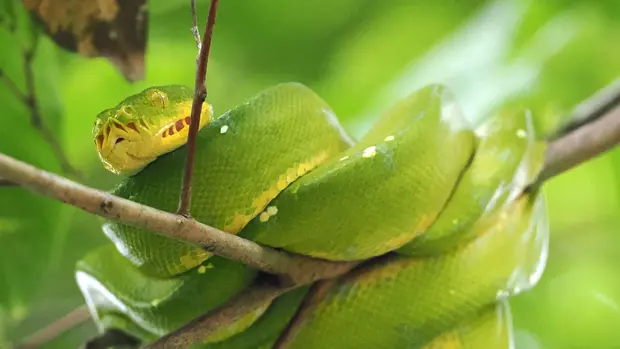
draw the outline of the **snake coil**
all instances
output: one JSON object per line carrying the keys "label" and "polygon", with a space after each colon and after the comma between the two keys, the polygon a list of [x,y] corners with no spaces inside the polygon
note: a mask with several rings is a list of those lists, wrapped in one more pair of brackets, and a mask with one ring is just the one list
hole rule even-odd
{"label": "snake coil", "polygon": [[[232,326],[221,329],[204,340],[199,348],[273,348],[277,340],[279,349],[354,348],[512,348],[512,324],[506,299],[535,285],[544,267],[548,241],[547,219],[542,193],[523,191],[541,170],[545,144],[536,140],[531,118],[527,111],[501,111],[479,127],[468,125],[448,89],[434,84],[417,91],[384,113],[365,136],[355,143],[341,127],[334,113],[319,96],[301,84],[287,83],[271,88],[207,123],[198,135],[191,213],[196,220],[265,245],[309,256],[337,261],[374,259],[340,278],[297,289],[247,314]],[[197,247],[116,222],[105,222],[102,229],[112,243],[95,250],[77,263],[76,280],[101,331],[114,328],[149,342],[175,329],[251,286],[259,272],[233,261],[214,256]],[[175,145],[113,189],[113,194],[164,210],[175,210],[186,147]],[[131,133],[116,115],[129,109],[147,125],[177,125],[192,98],[180,88],[161,88],[155,94],[151,88],[105,112],[106,123],[121,122],[121,129]],[[123,145],[127,149],[148,143],[151,148],[160,143],[142,135]],[[170,114],[154,114],[153,105]],[[176,130],[163,128],[171,137]]]}

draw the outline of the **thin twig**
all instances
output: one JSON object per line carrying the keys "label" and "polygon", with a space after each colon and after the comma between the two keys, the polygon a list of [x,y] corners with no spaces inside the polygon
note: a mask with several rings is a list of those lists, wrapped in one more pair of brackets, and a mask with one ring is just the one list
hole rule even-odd
{"label": "thin twig", "polygon": [[196,140],[200,122],[202,105],[205,100],[207,95],[206,80],[206,73],[210,49],[211,45],[213,28],[215,24],[216,14],[219,0],[211,0],[211,5],[209,11],[204,38],[200,50],[199,59],[196,73],[194,97],[192,105],[191,120],[188,135],[186,165],[181,186],[181,191],[177,213],[186,217],[190,216],[191,195],[192,183],[194,168],[196,145]]}
{"label": "thin twig", "polygon": [[0,70],[0,77],[7,88],[21,101],[26,104],[28,99],[28,97],[22,92],[19,89],[16,85],[6,74],[3,70]]}
{"label": "thin twig", "polygon": [[4,71],[0,70],[0,76],[3,82],[15,96],[18,99],[25,104],[29,111],[31,124],[39,133],[45,142],[48,143],[52,151],[59,162],[63,173],[78,179],[82,179],[81,173],[72,166],[55,136],[53,131],[47,125],[40,114],[38,102],[35,89],[34,74],[32,63],[38,44],[38,35],[35,33],[32,45],[30,48],[22,50],[23,62],[23,68],[25,76],[26,86],[26,93],[20,91],[16,84],[8,77]]}
{"label": "thin twig", "polygon": [[7,9],[8,11],[4,13],[0,13],[0,28],[2,28],[9,32],[11,34],[15,32],[17,28],[17,25],[15,19],[16,16],[12,13],[14,10],[12,7],[15,5],[9,2],[8,5],[9,6]]}
{"label": "thin twig", "polygon": [[137,227],[145,228],[159,234],[201,246],[208,251],[220,256],[241,262],[252,267],[269,273],[289,276],[291,282],[302,283],[315,280],[348,268],[349,263],[330,262],[276,250],[222,231],[188,218],[160,210],[118,197],[106,192],[91,188],[49,172],[38,169],[30,165],[0,153],[0,176],[29,190],[75,206],[93,214]]}
{"label": "thin twig", "polygon": [[201,341],[216,330],[233,324],[242,317],[248,313],[272,301],[284,293],[294,288],[290,286],[283,286],[268,284],[264,285],[259,285],[249,288],[237,295],[221,306],[193,320],[177,330],[144,347],[146,349],[182,349],[187,348],[193,344]]}
{"label": "thin twig", "polygon": [[52,323],[46,327],[38,331],[16,346],[15,349],[32,349],[37,348],[55,338],[61,334],[89,320],[90,318],[90,314],[86,304],[75,309]]}
{"label": "thin twig", "polygon": [[197,65],[200,59],[200,54],[202,46],[200,35],[200,32],[198,28],[197,21],[197,14],[195,0],[191,0],[191,2],[190,7],[191,5],[192,22],[193,26],[192,27],[192,33],[196,42],[198,51],[197,61]]}
{"label": "thin twig", "polygon": [[61,147],[53,132],[43,120],[41,116],[36,95],[34,77],[34,73],[32,65],[34,55],[38,46],[38,41],[39,35],[36,35],[31,49],[25,51],[23,55],[24,59],[24,69],[27,92],[27,105],[31,112],[31,122],[35,128],[39,131],[42,137],[51,147],[53,152],[59,161],[63,172],[77,178],[82,178],[81,173],[72,166]]}

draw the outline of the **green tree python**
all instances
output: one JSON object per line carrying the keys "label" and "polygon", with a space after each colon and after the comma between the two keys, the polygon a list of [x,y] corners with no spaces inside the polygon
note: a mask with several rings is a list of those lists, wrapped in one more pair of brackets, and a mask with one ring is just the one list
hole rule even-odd
{"label": "green tree python", "polygon": [[[506,298],[533,287],[545,266],[548,240],[547,217],[542,193],[523,191],[541,170],[546,143],[536,140],[531,114],[523,110],[502,110],[476,128],[467,122],[450,92],[442,85],[431,85],[419,90],[387,110],[358,142],[348,136],[330,107],[312,90],[296,82],[274,86],[215,119],[210,104],[204,103],[198,133],[191,213],[196,220],[273,248],[338,262],[374,258],[339,279],[322,282],[310,292],[308,287],[298,288],[247,314],[241,320],[208,336],[197,348],[260,348],[301,349],[334,348],[512,348],[512,323]],[[102,229],[111,242],[85,256],[77,265],[76,279],[100,331],[117,328],[147,343],[174,330],[190,320],[222,304],[251,285],[259,273],[243,264],[214,256],[204,249],[117,222],[105,221]],[[94,145],[106,169],[126,177],[111,193],[173,213],[176,208],[184,166],[193,90],[182,86],[156,86],[143,91],[98,114],[93,131]]]}

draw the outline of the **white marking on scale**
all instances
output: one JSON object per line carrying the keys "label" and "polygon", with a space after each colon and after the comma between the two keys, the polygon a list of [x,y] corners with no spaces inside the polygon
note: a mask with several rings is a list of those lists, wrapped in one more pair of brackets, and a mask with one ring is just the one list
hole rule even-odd
{"label": "white marking on scale", "polygon": [[266,211],[270,216],[274,216],[275,215],[278,213],[278,210],[276,206],[269,206]]}
{"label": "white marking on scale", "polygon": [[375,156],[376,154],[376,146],[370,146],[363,151],[362,157],[366,158],[370,158]]}

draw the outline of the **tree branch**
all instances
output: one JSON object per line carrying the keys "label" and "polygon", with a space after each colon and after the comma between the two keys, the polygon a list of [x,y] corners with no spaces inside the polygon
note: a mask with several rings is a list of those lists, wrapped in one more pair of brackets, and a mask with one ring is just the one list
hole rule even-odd
{"label": "tree branch", "polygon": [[[198,62],[196,74],[195,88],[190,119],[191,119],[188,135],[186,165],[182,181],[178,208],[177,213],[184,216],[189,217],[190,213],[192,183],[194,168],[197,135],[200,123],[202,105],[205,100],[207,95],[206,80],[206,73],[212,38],[213,28],[215,24],[216,14],[219,0],[211,0],[207,22],[205,30],[204,40],[200,46]],[[191,4],[193,13],[195,16],[195,4],[192,0]]]}
{"label": "tree branch", "polygon": [[576,106],[573,110],[568,118],[569,122],[549,137],[548,140],[553,141],[585,125],[593,122],[605,115],[612,109],[620,104],[620,77],[602,89],[598,91],[590,97]]}
{"label": "tree branch", "polygon": [[48,342],[55,338],[59,335],[85,322],[90,319],[90,314],[86,305],[84,305],[79,307],[35,333],[15,347],[15,349],[34,349],[39,347],[43,344]]}
{"label": "tree branch", "polygon": [[208,251],[220,256],[241,262],[252,267],[269,273],[288,276],[290,282],[299,283],[309,282],[348,268],[350,263],[336,263],[288,253],[262,246],[253,242],[217,229],[194,220],[133,202],[96,189],[91,188],[54,174],[44,171],[0,153],[0,176],[29,190],[37,193],[77,207],[87,212],[115,221],[150,230],[162,235],[201,246]]}
{"label": "tree branch", "polygon": [[596,120],[588,123],[582,123],[580,127],[573,130],[561,137],[549,143],[546,153],[544,167],[538,178],[530,187],[535,188],[541,186],[545,181],[578,165],[584,162],[594,158],[611,149],[620,142],[620,97],[616,106],[608,109],[605,113],[600,116],[596,116]]}
{"label": "tree branch", "polygon": [[199,342],[218,329],[231,325],[248,313],[262,306],[288,291],[292,290],[296,286],[287,286],[267,284],[253,286],[249,288],[237,295],[221,306],[193,320],[177,330],[144,347],[146,349],[182,349],[187,348],[193,344]]}

